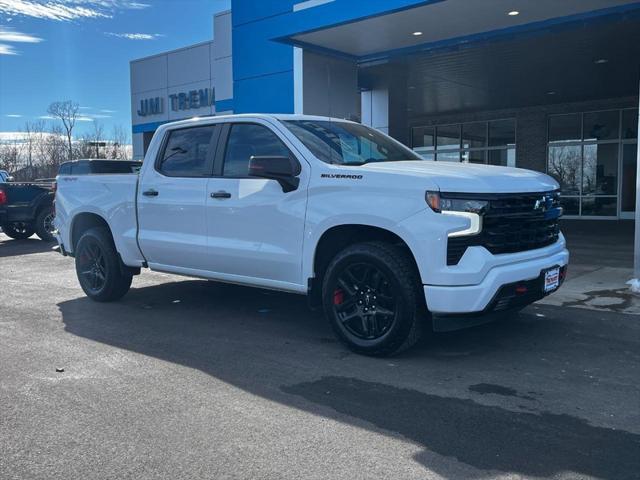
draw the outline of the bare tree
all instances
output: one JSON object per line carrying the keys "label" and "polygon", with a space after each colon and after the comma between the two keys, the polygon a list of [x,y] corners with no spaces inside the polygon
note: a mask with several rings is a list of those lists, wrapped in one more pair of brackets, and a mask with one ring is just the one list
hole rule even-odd
{"label": "bare tree", "polygon": [[66,143],[64,138],[65,136],[63,129],[58,126],[52,126],[52,127],[49,133],[45,138],[45,142],[44,146],[45,154],[43,157],[43,171],[40,175],[44,177],[52,177],[56,175],[59,165],[67,159],[68,152]]}
{"label": "bare tree", "polygon": [[24,126],[23,147],[25,153],[26,167],[29,173],[29,175],[33,175],[33,170],[34,164],[33,160],[34,152],[35,135],[34,135],[32,130],[32,126],[30,122],[26,122]]}
{"label": "bare tree", "polygon": [[62,121],[66,135],[68,144],[68,159],[73,160],[72,139],[72,135],[78,115],[79,109],[79,104],[70,100],[65,101],[59,101],[51,103],[47,111],[52,116]]}
{"label": "bare tree", "polygon": [[[104,141],[104,128],[102,124],[98,121],[94,121],[93,124],[94,128],[93,133],[93,138],[92,140],[95,147],[95,151],[96,157],[94,158],[101,158],[100,149],[100,143]],[[106,148],[105,150],[105,157],[106,155]]]}
{"label": "bare tree", "polygon": [[14,143],[12,144],[4,144],[0,145],[0,169],[6,170],[10,173],[14,173],[17,169],[20,162],[19,147]]}
{"label": "bare tree", "polygon": [[21,148],[25,166],[25,175],[32,177],[39,176],[39,170],[44,162],[45,156],[44,148],[45,138],[45,122],[41,120],[34,122],[25,122],[22,140],[22,144]]}
{"label": "bare tree", "polygon": [[129,141],[129,136],[126,129],[121,125],[115,125],[113,128],[111,138],[112,142],[109,154],[109,157],[113,159],[125,160],[129,160],[129,153],[128,149]]}

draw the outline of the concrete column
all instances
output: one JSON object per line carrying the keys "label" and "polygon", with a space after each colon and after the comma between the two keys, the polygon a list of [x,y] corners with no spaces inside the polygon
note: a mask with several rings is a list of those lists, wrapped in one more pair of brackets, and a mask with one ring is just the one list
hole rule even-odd
{"label": "concrete column", "polygon": [[358,97],[357,68],[354,62],[319,54],[294,47],[294,112],[299,113],[349,119],[358,118]]}
{"label": "concrete column", "polygon": [[635,234],[634,257],[634,279],[640,279],[640,103],[639,105],[639,120],[638,125],[639,127],[637,160],[636,177],[636,194],[635,217]]}
{"label": "concrete column", "polygon": [[294,114],[303,114],[304,112],[304,70],[303,58],[304,52],[302,48],[296,47],[293,48],[294,94]]}

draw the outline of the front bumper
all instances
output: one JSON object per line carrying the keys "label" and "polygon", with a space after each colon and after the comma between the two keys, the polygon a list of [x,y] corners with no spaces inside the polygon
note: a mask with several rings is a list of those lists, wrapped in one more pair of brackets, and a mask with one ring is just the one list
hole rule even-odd
{"label": "front bumper", "polygon": [[516,282],[504,285],[500,288],[484,310],[480,312],[444,314],[438,313],[432,315],[432,322],[434,331],[442,332],[462,329],[487,323],[502,318],[510,312],[516,311],[544,297],[553,293],[558,290],[566,278],[567,265],[560,267],[560,280],[557,288],[549,292],[544,292],[544,271],[538,278],[529,280]]}
{"label": "front bumper", "polygon": [[[550,255],[512,263],[502,264],[491,269],[480,283],[472,285],[456,285],[452,286],[432,285],[424,285],[424,292],[427,306],[430,312],[435,315],[468,314],[475,314],[486,313],[502,288],[509,285],[534,281],[538,281],[544,270],[555,266],[566,267],[569,259],[569,253],[565,248]],[[540,287],[540,298],[542,294],[542,287]],[[539,299],[535,297],[530,303]]]}

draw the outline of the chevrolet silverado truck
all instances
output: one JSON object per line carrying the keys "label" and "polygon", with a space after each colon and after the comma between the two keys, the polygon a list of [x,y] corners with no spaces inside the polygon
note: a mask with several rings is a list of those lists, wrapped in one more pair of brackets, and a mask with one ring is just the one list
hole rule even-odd
{"label": "chevrolet silverado truck", "polygon": [[59,175],[56,202],[57,237],[62,254],[74,257],[78,280],[86,295],[99,302],[116,300],[125,295],[140,268],[308,295],[312,306],[322,307],[337,336],[354,351],[370,355],[390,355],[412,346],[424,332],[456,329],[482,323],[502,312],[515,311],[557,290],[565,277],[569,256],[558,222],[561,214],[557,181],[544,174],[517,168],[427,161],[385,134],[357,123],[330,118],[299,115],[235,115],[186,120],[162,125],[155,133],[139,173],[106,175]]}

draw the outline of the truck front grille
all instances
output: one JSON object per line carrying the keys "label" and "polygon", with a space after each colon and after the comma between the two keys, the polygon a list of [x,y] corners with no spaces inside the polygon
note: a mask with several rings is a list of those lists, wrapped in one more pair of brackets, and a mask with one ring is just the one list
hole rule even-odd
{"label": "truck front grille", "polygon": [[481,233],[473,236],[453,237],[448,239],[447,260],[448,265],[457,265],[469,246],[482,246],[493,254],[500,254],[520,252],[544,247],[555,243],[559,236],[559,220],[562,210],[559,204],[559,191],[550,192],[514,194],[456,194],[456,198],[472,198],[478,200],[488,201],[488,205],[483,214],[483,227]]}

